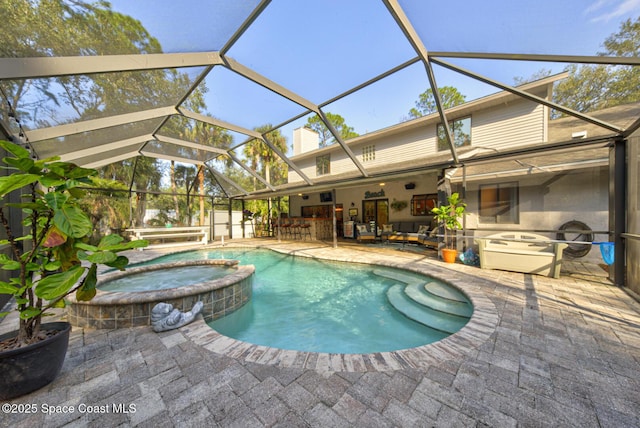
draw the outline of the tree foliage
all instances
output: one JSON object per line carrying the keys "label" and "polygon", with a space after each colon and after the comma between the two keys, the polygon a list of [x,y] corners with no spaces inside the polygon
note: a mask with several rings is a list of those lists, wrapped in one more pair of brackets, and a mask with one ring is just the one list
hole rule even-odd
{"label": "tree foliage", "polygon": [[[94,228],[91,238],[93,243],[99,242],[100,237],[115,231],[129,227],[129,208],[128,187],[119,181],[107,180],[97,176],[92,179],[93,185],[96,189],[87,190],[83,199],[79,200],[80,205],[90,218]],[[97,189],[111,189],[109,190],[95,190]]]}
{"label": "tree foliage", "polygon": [[[313,115],[307,119],[307,123],[303,126],[318,133],[320,138],[319,147],[325,147],[336,143],[338,141],[318,115]],[[355,132],[354,128],[347,125],[344,118],[340,115],[327,112],[325,115],[331,124],[339,134],[340,137],[343,141],[349,139],[359,136],[359,134]]]}
{"label": "tree foliage", "polygon": [[[74,56],[140,53],[161,53],[160,43],[149,34],[140,22],[130,17],[113,11],[109,3],[104,1],[89,3],[83,1],[45,0],[36,1],[22,0],[0,0],[0,14],[6,22],[11,23],[11,31],[0,32],[0,53],[4,57]],[[147,91],[154,91],[152,83],[161,83],[165,78],[161,70],[150,73],[99,74],[92,76],[70,76],[51,79],[36,79],[6,82],[5,93],[23,123],[30,123],[38,127],[57,125],[60,117],[64,117],[58,110],[64,99],[81,119],[90,119],[99,114],[122,112],[123,103],[135,104],[148,97]],[[155,88],[157,96],[169,88],[167,84]]]}
{"label": "tree foliage", "polygon": [[[437,112],[437,107],[433,90],[430,88],[419,95],[419,99],[415,103],[415,107],[409,111],[409,118],[416,118]],[[466,96],[460,93],[457,88],[450,86],[444,86],[438,89],[442,106],[445,109],[451,108],[464,103],[466,99]]]}
{"label": "tree foliage", "polygon": [[[556,85],[553,98],[555,102],[581,112],[588,112],[624,104],[640,101],[640,68],[636,66],[588,65],[579,66],[571,65],[566,69],[569,73],[569,77]],[[597,54],[602,56],[635,57],[640,56],[640,16],[636,21],[626,20],[620,26],[620,30],[607,38],[603,44],[605,50]]]}
{"label": "tree foliage", "polygon": [[[0,49],[3,57],[72,56],[154,53],[162,52],[161,46],[136,19],[113,11],[107,1],[94,2],[55,0],[0,0],[0,13],[11,25],[11,31],[0,32]],[[190,84],[188,76],[173,70],[152,70],[143,72],[105,73],[3,82],[4,93],[21,123],[33,128],[38,128],[130,112],[140,108],[154,108],[158,106],[175,104]],[[121,181],[141,191],[159,190],[162,173],[160,165],[153,159],[140,157],[137,163],[132,159],[108,165],[99,171],[103,179]],[[111,141],[116,130],[109,128],[67,138],[66,144],[89,148],[102,141]],[[134,123],[121,126],[116,132],[126,132],[131,136],[149,134],[149,124]],[[141,223],[146,199],[144,193],[137,193],[136,224]],[[0,113],[6,122],[9,114],[7,103],[0,103]],[[101,207],[97,201],[89,207]],[[103,214],[97,211],[92,216],[98,217]],[[136,176],[132,178],[134,163]]]}
{"label": "tree foliage", "polygon": [[[285,183],[287,178],[287,165],[263,140],[254,139],[246,144],[243,149],[243,153],[247,160],[250,167],[260,174],[270,184],[277,185]],[[267,133],[266,137],[270,143],[283,153],[287,153],[287,140],[278,129]],[[254,130],[262,134],[273,127],[269,124],[255,128]],[[251,190],[257,190],[254,186]]]}
{"label": "tree foliage", "polygon": [[[246,144],[243,148],[243,154],[247,161],[248,165],[269,183],[275,185],[286,183],[288,170],[287,165],[263,140],[255,139]],[[260,218],[265,222],[274,214],[269,212],[269,208],[270,202],[263,200],[252,200],[247,202],[246,208],[250,211],[256,214],[256,218]],[[287,149],[287,140],[278,129],[266,134],[266,139],[281,152],[286,153]],[[251,190],[258,190],[258,184],[255,177],[248,177],[242,184]],[[266,133],[272,126],[270,123],[253,129],[262,134]]]}
{"label": "tree foliage", "polygon": [[[192,184],[198,191],[198,223],[201,225],[205,223],[205,212],[209,205],[205,195],[212,192],[215,184],[209,180],[209,175],[205,174],[207,167],[197,168],[190,168],[194,171],[182,185],[178,185],[175,181],[183,172],[177,170],[177,166],[172,161],[171,187],[177,220],[181,223],[191,225],[191,217],[186,214],[191,212],[191,207],[185,205],[181,210],[179,200],[176,194],[178,187],[186,192]],[[217,126],[210,124],[181,117],[175,117],[171,124],[176,135],[181,139],[207,146],[225,150],[229,149],[233,141],[231,134],[226,130]],[[207,89],[203,82],[191,95],[185,102],[185,107],[197,113],[204,113],[206,106],[204,98]],[[208,161],[216,156],[212,153],[186,147],[179,147],[181,157]],[[229,157],[225,158],[223,164],[230,161]]]}

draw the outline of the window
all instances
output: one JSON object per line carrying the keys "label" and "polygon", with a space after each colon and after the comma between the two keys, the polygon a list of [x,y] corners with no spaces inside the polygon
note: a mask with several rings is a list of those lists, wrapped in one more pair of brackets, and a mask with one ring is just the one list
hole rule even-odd
{"label": "window", "polygon": [[369,146],[364,146],[362,149],[362,158],[363,162],[371,161],[375,160],[375,145],[367,145]]}
{"label": "window", "polygon": [[316,157],[316,174],[317,176],[326,175],[330,173],[330,155],[324,155]]}
{"label": "window", "polygon": [[502,183],[504,184],[485,185],[481,185],[479,191],[479,213],[480,221],[484,223],[504,224],[509,223],[518,223],[519,219],[519,199],[517,183]]}
{"label": "window", "polygon": [[[449,125],[453,134],[454,142],[455,147],[471,146],[471,117],[467,117],[449,122]],[[448,150],[449,148],[446,140],[445,129],[442,124],[437,124],[437,147],[438,151]]]}
{"label": "window", "polygon": [[414,216],[423,216],[432,215],[431,210],[432,209],[437,206],[437,194],[424,194],[422,195],[413,195],[411,202],[411,214]]}

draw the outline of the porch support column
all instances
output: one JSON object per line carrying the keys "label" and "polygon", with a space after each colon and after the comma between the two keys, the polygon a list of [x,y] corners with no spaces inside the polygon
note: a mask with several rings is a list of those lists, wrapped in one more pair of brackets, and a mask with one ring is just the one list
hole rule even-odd
{"label": "porch support column", "polygon": [[[332,226],[333,236],[333,247],[336,248],[338,247],[337,236],[337,220],[336,207],[337,209],[336,200],[336,190],[332,188],[332,202],[333,200],[332,207],[332,220],[333,228]],[[344,212],[343,215],[344,217]]]}
{"label": "porch support column", "polygon": [[[448,203],[447,199],[451,194],[451,185],[449,176],[446,173],[446,169],[443,169],[438,176],[437,180],[437,184],[438,206],[444,205]],[[438,226],[438,255],[441,256],[441,250],[446,247],[446,243],[444,237],[445,233],[445,229],[444,225],[440,224]]]}
{"label": "porch support column", "polygon": [[626,161],[627,151],[627,139],[617,139],[614,143],[610,152],[609,195],[609,230],[613,232],[614,252],[614,260],[613,269],[610,270],[609,278],[613,281],[615,285],[622,287],[625,285],[626,256],[625,245],[625,240],[622,235],[626,232],[626,190],[627,167]]}

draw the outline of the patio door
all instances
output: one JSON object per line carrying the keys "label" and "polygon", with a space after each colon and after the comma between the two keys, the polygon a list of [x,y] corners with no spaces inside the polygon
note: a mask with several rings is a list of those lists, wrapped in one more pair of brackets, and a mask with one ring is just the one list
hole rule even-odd
{"label": "patio door", "polygon": [[375,222],[378,231],[381,229],[381,225],[388,223],[389,217],[389,206],[388,199],[378,199],[376,200],[367,200],[363,201],[363,221],[366,223]]}

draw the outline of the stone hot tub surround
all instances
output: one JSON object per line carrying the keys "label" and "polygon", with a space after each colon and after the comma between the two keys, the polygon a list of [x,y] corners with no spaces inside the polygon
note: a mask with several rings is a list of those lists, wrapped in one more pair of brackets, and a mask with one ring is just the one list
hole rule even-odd
{"label": "stone hot tub surround", "polygon": [[[203,302],[202,314],[205,321],[213,320],[233,312],[241,307],[251,299],[253,278],[255,266],[239,266],[237,260],[195,260],[193,261],[182,261],[130,268],[123,272],[119,271],[104,274],[99,277],[97,294],[90,302],[79,302],[71,295],[68,300],[67,313],[68,320],[73,326],[103,329],[126,328],[151,324],[150,319],[151,309],[159,302],[169,303],[181,311],[189,311],[198,300]],[[142,274],[153,271],[189,266],[203,266],[201,265],[224,266],[233,267],[233,271],[222,278],[180,287],[158,290],[137,292],[119,291],[115,292],[99,290],[101,284],[124,276]]]}

